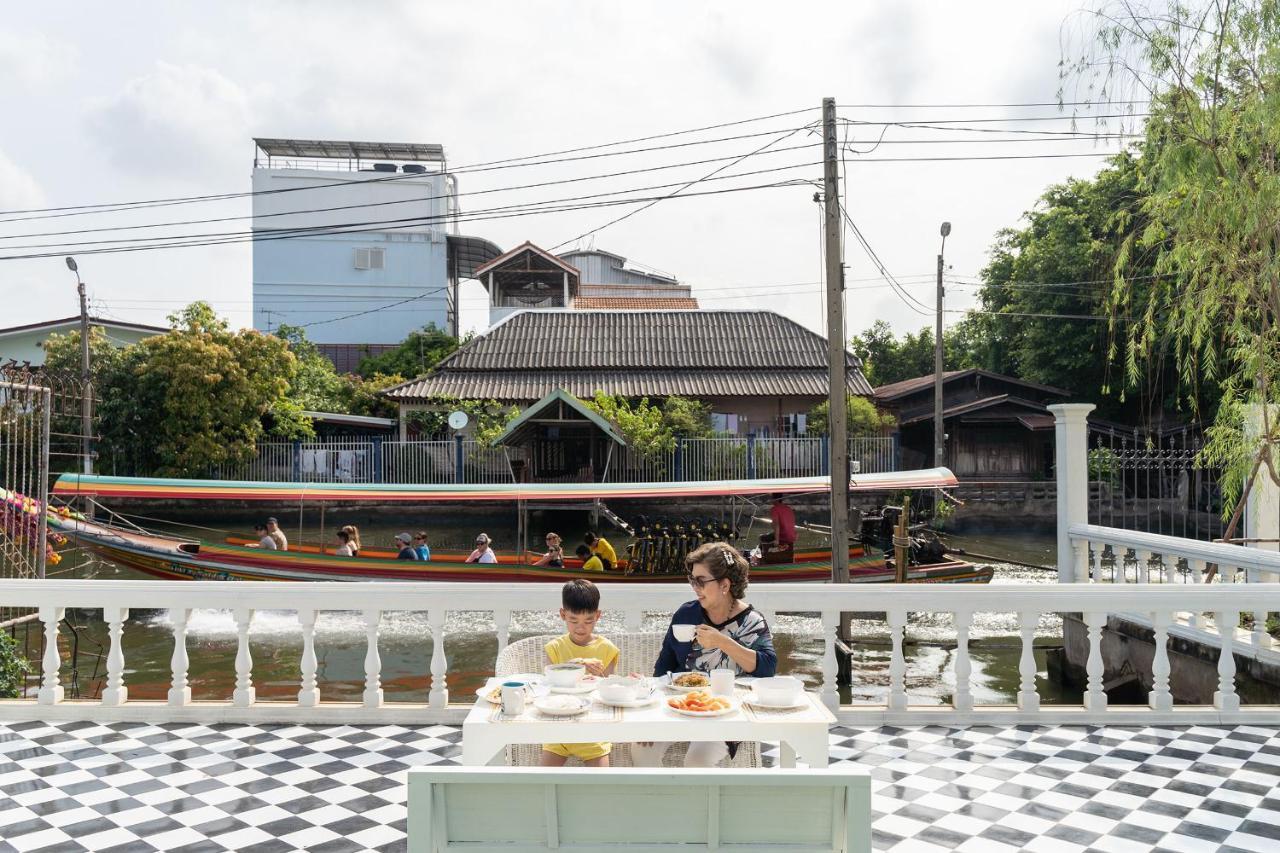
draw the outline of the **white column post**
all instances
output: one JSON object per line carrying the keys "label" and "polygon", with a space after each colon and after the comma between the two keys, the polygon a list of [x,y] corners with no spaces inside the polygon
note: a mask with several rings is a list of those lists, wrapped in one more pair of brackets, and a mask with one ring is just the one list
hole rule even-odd
{"label": "white column post", "polygon": [[953,708],[957,711],[966,713],[973,710],[973,699],[970,682],[972,669],[969,651],[969,634],[973,615],[966,611],[958,611],[953,614],[957,637],[957,647],[954,668],[956,687],[952,700]]}
{"label": "white column post", "polygon": [[1035,681],[1037,670],[1034,657],[1034,639],[1040,616],[1038,611],[1024,611],[1019,614],[1019,623],[1021,638],[1021,651],[1019,665],[1020,682],[1017,702],[1019,710],[1026,712],[1037,712],[1041,709]]}
{"label": "white column post", "polygon": [[170,706],[183,706],[191,703],[191,689],[189,685],[188,674],[189,660],[186,645],[187,627],[192,608],[171,608],[170,617],[173,624],[174,649],[171,658],[171,687],[166,698]]}
{"label": "white column post", "polygon": [[442,605],[429,611],[428,619],[432,642],[432,653],[430,661],[431,679],[429,693],[429,704],[432,709],[440,710],[446,708],[448,704],[447,673],[447,659],[444,647],[445,632],[447,613],[446,608]]}
{"label": "white column post", "polygon": [[298,609],[297,615],[302,628],[303,642],[301,661],[301,685],[298,695],[298,704],[302,707],[317,707],[320,699],[316,676],[318,668],[318,662],[315,650],[314,637],[317,614],[314,609]]}
{"label": "white column post", "polygon": [[837,687],[838,669],[836,642],[840,619],[840,612],[824,610],[821,614],[824,644],[821,668],[822,676],[821,697],[824,703],[833,713],[839,710],[839,696]]}
{"label": "white column post", "polygon": [[1057,494],[1057,561],[1060,583],[1068,583],[1074,580],[1074,554],[1068,531],[1071,525],[1088,523],[1088,509],[1087,416],[1095,407],[1091,404],[1059,404],[1048,407],[1055,417],[1056,450],[1055,455]]}
{"label": "white column post", "polygon": [[384,694],[380,681],[381,661],[378,646],[378,629],[382,614],[379,609],[365,609],[362,614],[366,630],[365,689],[363,695],[364,708],[380,708],[383,704]]}
{"label": "white column post", "polygon": [[1238,711],[1240,706],[1239,697],[1235,690],[1234,681],[1236,669],[1234,659],[1234,639],[1235,629],[1238,622],[1238,612],[1229,610],[1215,612],[1215,619],[1220,639],[1220,654],[1217,669],[1219,676],[1219,689],[1214,695],[1213,704],[1216,709],[1224,711]]}
{"label": "white column post", "polygon": [[123,682],[124,658],[122,647],[122,624],[128,617],[128,608],[104,608],[104,616],[108,624],[110,647],[107,660],[107,682],[102,694],[101,702],[103,706],[120,706],[127,700],[127,689]]}
{"label": "white column post", "polygon": [[904,643],[904,634],[907,612],[899,610],[888,610],[887,619],[891,640],[891,654],[888,671],[890,679],[887,704],[889,711],[906,711],[908,703],[905,687],[905,675],[906,669]]}
{"label": "white column post", "polygon": [[60,684],[60,671],[61,661],[58,646],[58,624],[64,615],[64,609],[42,605],[39,609],[39,616],[44,625],[45,641],[45,648],[42,660],[42,685],[38,692],[38,704],[49,705],[61,702],[64,697],[64,689]]}
{"label": "white column post", "polygon": [[1155,711],[1171,711],[1173,705],[1170,690],[1170,663],[1168,655],[1167,633],[1171,620],[1171,614],[1164,611],[1156,611],[1151,614],[1154,633],[1155,654],[1152,667],[1153,685],[1149,698],[1149,706]]}
{"label": "white column post", "polygon": [[256,692],[252,682],[252,663],[248,635],[254,611],[248,608],[237,608],[232,612],[237,628],[237,651],[235,659],[236,679],[232,700],[234,707],[251,707],[256,699]]}
{"label": "white column post", "polygon": [[1103,689],[1104,665],[1101,649],[1103,632],[1107,622],[1107,615],[1103,612],[1086,612],[1084,616],[1089,644],[1089,650],[1086,663],[1087,683],[1087,690],[1083,698],[1083,703],[1086,710],[1093,711],[1105,711],[1107,707],[1107,697]]}

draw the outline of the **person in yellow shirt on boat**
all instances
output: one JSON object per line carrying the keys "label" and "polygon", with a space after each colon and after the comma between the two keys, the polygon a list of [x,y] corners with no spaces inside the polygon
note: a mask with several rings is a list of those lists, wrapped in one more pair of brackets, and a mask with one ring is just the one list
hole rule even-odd
{"label": "person in yellow shirt on boat", "polygon": [[603,565],[604,570],[610,570],[617,566],[617,555],[612,545],[605,539],[598,536],[593,532],[586,532],[583,542],[589,547],[592,554],[599,558]]}
{"label": "person in yellow shirt on boat", "polygon": [[587,571],[595,571],[604,572],[604,567],[602,560],[596,555],[594,555],[586,545],[579,545],[576,550],[576,554],[583,562],[582,570]]}
{"label": "person in yellow shirt on boat", "polygon": [[[600,677],[612,674],[616,668],[619,650],[610,640],[594,634],[594,629],[601,616],[599,588],[588,580],[576,579],[566,583],[562,589],[562,605],[559,615],[565,623],[567,632],[547,643],[544,648],[549,664],[582,662],[589,674]],[[563,766],[569,757],[579,758],[586,767],[608,767],[612,743],[544,743],[540,762],[542,766]]]}

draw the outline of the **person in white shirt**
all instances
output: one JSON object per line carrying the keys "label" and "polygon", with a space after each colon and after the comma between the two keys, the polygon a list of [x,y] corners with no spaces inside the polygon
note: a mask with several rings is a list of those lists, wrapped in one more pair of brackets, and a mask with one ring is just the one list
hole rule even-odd
{"label": "person in white shirt", "polygon": [[255,535],[258,539],[257,547],[270,550],[277,550],[277,546],[275,541],[268,532],[265,524],[255,524],[254,529]]}
{"label": "person in white shirt", "polygon": [[354,556],[353,548],[350,542],[350,535],[343,530],[337,532],[338,544],[334,552],[336,556],[344,556],[349,557]]}
{"label": "person in white shirt", "polygon": [[267,519],[266,524],[266,528],[270,537],[274,540],[277,550],[288,551],[288,542],[286,536],[279,527],[276,519],[272,517]]}
{"label": "person in white shirt", "polygon": [[468,557],[465,562],[470,563],[481,563],[496,564],[498,561],[495,554],[490,546],[491,541],[487,534],[482,533],[477,536],[475,542],[476,548]]}

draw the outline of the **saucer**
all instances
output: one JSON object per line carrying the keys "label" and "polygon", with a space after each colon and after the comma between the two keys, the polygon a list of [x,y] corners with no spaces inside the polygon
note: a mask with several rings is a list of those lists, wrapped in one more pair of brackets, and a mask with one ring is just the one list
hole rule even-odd
{"label": "saucer", "polygon": [[808,702],[802,693],[794,702],[780,704],[768,703],[762,702],[752,690],[744,693],[741,698],[742,702],[751,706],[769,710],[791,710],[807,707]]}
{"label": "saucer", "polygon": [[660,697],[658,690],[653,690],[644,699],[635,699],[624,702],[613,702],[606,700],[597,693],[593,697],[602,704],[608,707],[624,708],[640,708],[652,706]]}

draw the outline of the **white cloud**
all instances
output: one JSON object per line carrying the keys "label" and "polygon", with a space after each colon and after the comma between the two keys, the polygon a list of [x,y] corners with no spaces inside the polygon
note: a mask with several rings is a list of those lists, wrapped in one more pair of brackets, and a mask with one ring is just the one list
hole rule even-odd
{"label": "white cloud", "polygon": [[44,206],[46,197],[39,183],[0,149],[0,210],[20,210]]}
{"label": "white cloud", "polygon": [[39,86],[72,74],[76,68],[78,52],[73,45],[55,41],[41,34],[0,29],[0,78],[9,84],[20,83],[26,86]]}
{"label": "white cloud", "polygon": [[158,61],[150,74],[129,81],[119,93],[97,104],[90,114],[89,123],[113,161],[124,171],[172,180],[237,175],[235,166],[243,163],[250,134],[250,103],[247,94],[239,85],[214,69]]}

